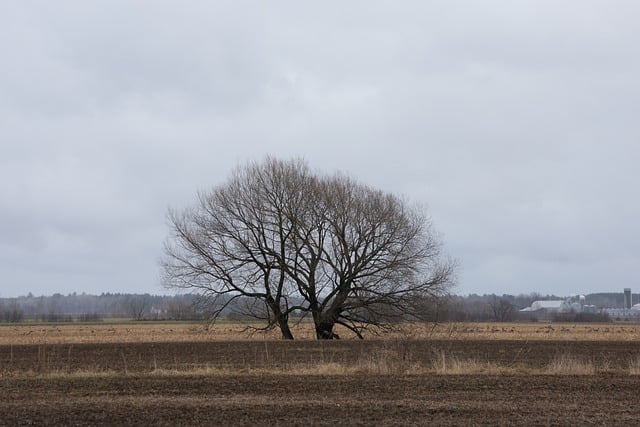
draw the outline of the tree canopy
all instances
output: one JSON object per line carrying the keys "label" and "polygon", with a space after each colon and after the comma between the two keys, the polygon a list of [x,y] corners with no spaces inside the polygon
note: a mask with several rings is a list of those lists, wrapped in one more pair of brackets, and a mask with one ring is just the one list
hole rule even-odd
{"label": "tree canopy", "polygon": [[265,320],[265,328],[279,327],[284,339],[293,339],[289,318],[311,316],[319,339],[335,338],[334,326],[342,325],[360,337],[367,328],[383,328],[403,319],[418,319],[425,314],[423,301],[445,295],[452,282],[454,264],[442,256],[442,245],[423,210],[406,202],[403,198],[365,185],[346,175],[314,173],[303,160],[281,160],[269,157],[262,161],[237,167],[226,182],[208,191],[199,192],[196,204],[183,210],[169,210],[170,234],[165,243],[165,256],[162,262],[165,285],[198,293],[208,301],[214,319],[233,301],[252,317]]}

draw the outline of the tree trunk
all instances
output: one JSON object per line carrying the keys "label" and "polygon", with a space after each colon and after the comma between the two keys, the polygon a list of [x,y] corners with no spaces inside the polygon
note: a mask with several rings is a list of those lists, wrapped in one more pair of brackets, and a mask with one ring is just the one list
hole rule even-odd
{"label": "tree trunk", "polygon": [[316,333],[317,339],[340,339],[340,337],[332,331],[340,314],[342,305],[348,296],[349,286],[345,286],[344,282],[341,281],[341,290],[335,297],[330,306],[323,311],[314,316],[314,320],[316,328]]}
{"label": "tree trunk", "polygon": [[335,321],[330,321],[324,320],[316,324],[316,333],[317,339],[338,339],[340,338],[337,334],[332,331],[335,325]]}
{"label": "tree trunk", "polygon": [[276,303],[274,299],[269,296],[268,295],[266,303],[271,310],[273,314],[275,322],[280,329],[282,335],[282,339],[289,340],[293,340],[294,338],[289,326],[288,321],[289,318],[288,313],[281,311],[279,304]]}
{"label": "tree trunk", "polygon": [[288,323],[289,322],[285,320],[284,322],[280,323],[279,324],[280,329],[282,334],[282,339],[287,340],[291,340],[295,339],[289,327]]}

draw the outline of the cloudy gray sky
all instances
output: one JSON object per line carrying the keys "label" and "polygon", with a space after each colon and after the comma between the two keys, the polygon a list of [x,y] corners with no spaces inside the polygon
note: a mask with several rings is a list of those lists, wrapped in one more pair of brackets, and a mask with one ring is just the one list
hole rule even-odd
{"label": "cloudy gray sky", "polygon": [[166,292],[159,284],[158,260],[167,230],[165,216],[168,206],[183,208],[194,201],[196,191],[222,182],[236,165],[271,154],[280,157],[303,156],[314,169],[346,171],[362,181],[427,205],[436,228],[441,232],[448,252],[460,262],[456,293],[582,293],[620,290],[627,286],[639,291],[640,230],[639,223],[640,105],[640,1],[357,1],[349,2],[251,1],[6,1],[0,2],[0,297],[75,292]]}

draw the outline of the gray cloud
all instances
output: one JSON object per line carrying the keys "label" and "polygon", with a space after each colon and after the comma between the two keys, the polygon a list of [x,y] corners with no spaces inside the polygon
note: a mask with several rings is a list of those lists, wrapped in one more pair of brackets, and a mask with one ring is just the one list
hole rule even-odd
{"label": "gray cloud", "polygon": [[615,9],[598,2],[419,2],[394,5],[383,2],[303,4],[285,1],[267,5],[239,2],[37,2],[26,1],[0,4],[0,234],[0,296],[62,292],[159,292],[156,263],[166,231],[164,217],[167,206],[183,207],[193,201],[196,190],[222,182],[235,165],[270,153],[281,157],[302,156],[321,171],[344,170],[366,182],[426,204],[450,254],[461,261],[459,292],[565,293],[613,290],[634,285],[634,264],[640,255],[636,190],[640,129],[635,116],[640,97],[636,82],[640,69],[640,37],[634,18],[640,11],[636,2],[617,2]]}

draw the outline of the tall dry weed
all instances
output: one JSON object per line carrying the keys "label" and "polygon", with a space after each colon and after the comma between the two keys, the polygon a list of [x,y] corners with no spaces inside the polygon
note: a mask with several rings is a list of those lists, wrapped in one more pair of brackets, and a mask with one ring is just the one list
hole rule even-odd
{"label": "tall dry weed", "polygon": [[461,359],[442,350],[435,352],[431,366],[433,372],[440,375],[460,375],[483,374],[503,374],[512,371],[508,367],[504,367],[490,362],[482,362],[475,359]]}
{"label": "tall dry weed", "polygon": [[640,375],[640,355],[635,356],[637,357],[631,359],[629,362],[629,375]]}
{"label": "tall dry weed", "polygon": [[555,356],[542,372],[544,373],[554,375],[594,375],[596,372],[596,365],[591,361],[582,359],[573,355],[567,354],[560,354]]}

